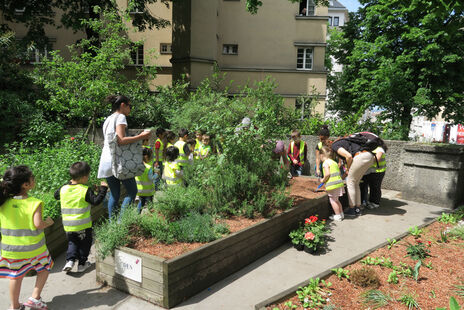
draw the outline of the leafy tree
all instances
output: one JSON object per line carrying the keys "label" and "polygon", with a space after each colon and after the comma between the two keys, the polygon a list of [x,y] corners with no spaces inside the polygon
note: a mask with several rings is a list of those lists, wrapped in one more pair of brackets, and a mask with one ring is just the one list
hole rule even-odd
{"label": "leafy tree", "polygon": [[442,111],[442,116],[448,120],[457,122],[464,121],[464,108],[463,104],[464,92],[464,61],[462,57],[464,50],[464,5],[463,1],[441,0],[361,0],[362,7],[355,13],[350,15],[350,20],[341,31],[334,30],[330,34],[328,50],[344,67],[343,72],[329,78],[328,84],[331,90],[330,108],[341,111],[344,115],[352,114],[352,111],[364,110],[368,108],[378,107],[384,110],[383,117],[389,119],[391,123],[397,125],[402,132],[402,137],[407,138],[413,112],[433,118]]}
{"label": "leafy tree", "polygon": [[137,79],[128,79],[121,72],[130,61],[131,42],[126,35],[127,29],[118,13],[103,12],[102,18],[84,22],[102,38],[97,46],[87,39],[83,39],[77,44],[70,47],[71,55],[71,60],[67,61],[61,57],[58,51],[52,52],[52,58],[43,60],[42,64],[38,66],[35,72],[35,79],[37,83],[43,86],[50,96],[47,100],[42,100],[38,102],[47,109],[58,112],[68,118],[83,118],[88,120],[89,127],[86,132],[95,131],[96,122],[100,117],[105,116],[109,113],[109,106],[104,100],[108,95],[116,93],[129,94],[133,103],[143,102],[149,95],[148,79],[153,79],[157,69],[153,67],[142,67],[138,72]]}

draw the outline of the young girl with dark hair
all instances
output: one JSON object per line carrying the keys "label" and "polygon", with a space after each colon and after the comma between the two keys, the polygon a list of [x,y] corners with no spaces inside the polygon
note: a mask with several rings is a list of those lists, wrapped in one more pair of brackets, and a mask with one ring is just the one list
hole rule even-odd
{"label": "young girl with dark hair", "polygon": [[110,219],[112,218],[114,210],[118,203],[120,195],[120,187],[121,183],[125,187],[127,195],[124,199],[121,206],[122,210],[128,205],[134,201],[137,194],[137,186],[136,184],[135,177],[123,180],[118,179],[113,175],[112,168],[112,155],[110,150],[109,143],[106,138],[108,134],[116,132],[118,144],[123,145],[134,143],[141,140],[149,139],[151,134],[150,131],[145,131],[136,136],[128,136],[127,133],[128,127],[126,117],[130,114],[131,108],[130,100],[126,96],[120,95],[113,95],[106,98],[111,105],[113,113],[105,121],[103,125],[103,132],[105,139],[100,161],[98,173],[98,178],[105,178],[110,190],[110,196],[108,202],[108,211]]}
{"label": "young girl with dark hair", "polygon": [[[45,243],[44,229],[53,224],[53,220],[49,217],[44,221],[42,217],[43,202],[35,198],[28,196],[28,191],[34,188],[35,180],[31,170],[26,166],[15,166],[6,171],[0,184],[0,225],[2,238],[1,243],[0,277],[10,279],[9,291],[11,302],[11,309],[22,309],[26,306],[35,309],[48,309],[46,304],[42,301],[41,293],[53,264]],[[36,270],[37,276],[35,286],[31,297],[22,305],[18,302],[23,278],[31,270]]]}
{"label": "young girl with dark hair", "polygon": [[322,126],[318,133],[319,138],[319,142],[316,146],[315,155],[316,159],[315,172],[317,177],[323,177],[322,161],[320,156],[321,154],[321,150],[323,146],[328,145],[325,143],[327,142],[330,136],[330,132],[328,128],[328,125],[322,125]]}

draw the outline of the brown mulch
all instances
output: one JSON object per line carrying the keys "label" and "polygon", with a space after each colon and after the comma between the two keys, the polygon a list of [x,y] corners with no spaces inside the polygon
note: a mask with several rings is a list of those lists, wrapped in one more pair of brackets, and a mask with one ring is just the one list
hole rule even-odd
{"label": "brown mulch", "polygon": [[[132,237],[129,247],[142,252],[158,256],[166,259],[170,259],[191,251],[202,246],[207,243],[186,243],[178,242],[171,244],[166,244],[158,243],[154,238]],[[322,192],[315,193],[318,184],[316,180],[304,177],[291,179],[290,182],[290,195],[293,199],[293,202],[295,206],[306,200],[316,198],[325,194]],[[237,218],[236,216],[223,220],[229,228],[230,233],[234,233],[251,226],[266,219],[261,216],[250,219],[242,216]],[[275,210],[276,215],[281,212],[279,210]]]}
{"label": "brown mulch", "polygon": [[[422,309],[435,309],[440,306],[448,308],[450,296],[454,296],[461,306],[464,302],[464,298],[457,296],[455,285],[464,285],[464,242],[460,240],[450,240],[446,243],[441,243],[440,232],[453,225],[435,222],[424,229],[421,237],[417,239],[426,243],[431,242],[430,250],[432,256],[425,259],[419,273],[419,278],[417,282],[412,278],[399,275],[399,284],[388,283],[387,279],[392,269],[379,266],[368,266],[375,270],[380,279],[380,285],[379,290],[390,295],[394,299],[388,305],[377,309],[387,309],[392,310],[409,309],[397,300],[405,294],[411,293]],[[360,295],[368,289],[356,286],[344,278],[340,281],[334,273],[325,280],[332,282],[330,303],[342,309],[369,309],[369,306],[364,304]],[[403,262],[413,267],[417,261],[405,256],[408,243],[415,243],[416,239],[412,236],[407,236],[390,249],[388,247],[380,248],[367,256],[374,257],[381,257],[390,258],[395,266]],[[299,305],[298,309],[303,309],[296,295],[278,304],[270,306],[266,309],[290,309],[283,304],[290,300],[294,305]],[[344,268],[352,271],[366,266],[359,261]],[[432,269],[428,269],[424,264],[432,264]]]}

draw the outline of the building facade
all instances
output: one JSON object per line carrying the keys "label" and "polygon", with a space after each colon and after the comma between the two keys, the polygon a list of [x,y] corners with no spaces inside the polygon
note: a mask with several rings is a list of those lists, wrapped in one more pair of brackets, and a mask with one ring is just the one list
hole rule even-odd
{"label": "building facade", "polygon": [[305,0],[301,3],[278,0],[266,0],[255,16],[245,10],[245,0],[186,0],[173,2],[173,55],[172,59],[174,80],[184,75],[189,79],[193,88],[197,87],[204,78],[211,76],[215,63],[221,73],[226,73],[224,84],[228,86],[231,94],[238,93],[240,86],[255,81],[263,80],[268,76],[272,77],[277,84],[276,92],[284,97],[287,105],[294,107],[301,96],[314,95],[318,99],[317,111],[323,113],[324,108],[327,71],[324,66],[328,13],[327,7],[315,7],[311,0]]}

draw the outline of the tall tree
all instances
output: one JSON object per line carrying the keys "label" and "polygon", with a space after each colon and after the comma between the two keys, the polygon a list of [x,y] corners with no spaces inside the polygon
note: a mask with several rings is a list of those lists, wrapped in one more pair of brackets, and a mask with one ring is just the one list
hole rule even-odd
{"label": "tall tree", "polygon": [[376,107],[384,110],[383,117],[389,119],[401,128],[403,138],[407,138],[413,113],[433,117],[442,112],[442,116],[449,121],[460,122],[464,121],[464,60],[462,56],[464,51],[464,5],[463,1],[449,0],[359,0],[363,6],[355,13],[350,15],[350,20],[341,31],[331,31],[327,49],[343,67],[343,72],[329,78],[328,84],[331,90],[330,101],[330,108],[341,112],[346,115],[358,110]]}

